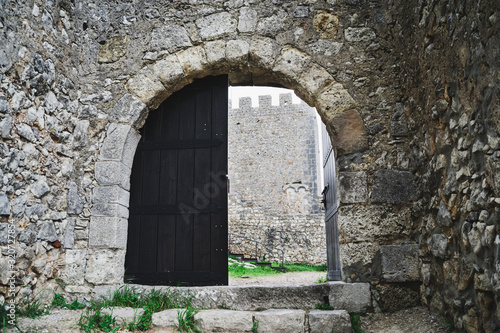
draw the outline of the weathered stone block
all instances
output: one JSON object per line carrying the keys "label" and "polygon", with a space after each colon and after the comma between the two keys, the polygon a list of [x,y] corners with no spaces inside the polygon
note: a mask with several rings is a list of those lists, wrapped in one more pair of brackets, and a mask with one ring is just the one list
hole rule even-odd
{"label": "weathered stone block", "polygon": [[53,222],[43,222],[41,226],[37,236],[38,239],[44,240],[49,242],[53,242],[59,239]]}
{"label": "weathered stone block", "polygon": [[365,172],[340,172],[339,175],[339,188],[338,192],[340,195],[340,199],[341,203],[351,204],[352,203],[363,203],[367,201],[368,197],[367,176]]}
{"label": "weathered stone block", "polygon": [[307,70],[300,75],[297,81],[304,92],[302,95],[305,97],[301,98],[310,105],[314,105],[315,98],[322,90],[324,88],[333,82],[333,77],[325,69],[320,66],[315,64],[311,64],[307,69]]}
{"label": "weathered stone block", "polygon": [[45,177],[40,177],[39,180],[32,184],[30,189],[32,193],[36,198],[40,198],[46,194],[50,191],[50,187],[48,185]]}
{"label": "weathered stone block", "polygon": [[180,63],[183,68],[186,75],[189,79],[203,77],[208,70],[208,65],[204,49],[200,46],[196,46],[198,47],[193,47],[178,53],[177,56]]}
{"label": "weathered stone block", "polygon": [[0,223],[0,244],[9,244],[19,233],[19,229],[15,226],[13,224],[7,223]]}
{"label": "weathered stone block", "polygon": [[206,56],[206,59],[209,65],[213,68],[222,68],[226,67],[226,41],[221,40],[214,41],[205,43],[204,48]]}
{"label": "weathered stone block", "polygon": [[382,276],[383,279],[388,282],[406,282],[421,281],[418,262],[419,254],[419,248],[418,244],[405,244],[401,245],[381,245],[380,248]]}
{"label": "weathered stone block", "polygon": [[355,102],[348,92],[344,88],[341,84],[334,82],[324,89],[317,98],[316,107],[322,118],[327,121],[341,114],[345,111],[349,110],[355,107]]}
{"label": "weathered stone block", "polygon": [[189,83],[183,68],[176,55],[171,55],[157,62],[153,66],[153,70],[168,91],[172,92],[180,89]]}
{"label": "weathered stone block", "polygon": [[93,195],[92,199],[93,203],[115,203],[120,204],[126,207],[130,204],[129,203],[130,193],[119,186],[115,185],[111,186],[98,186],[93,189]]}
{"label": "weathered stone block", "polygon": [[238,65],[242,64],[246,64],[248,61],[249,46],[248,42],[241,40],[231,40],[227,42],[226,51],[226,58],[229,63]]}
{"label": "weathered stone block", "polygon": [[344,32],[346,40],[349,42],[358,43],[367,43],[373,41],[376,37],[376,35],[372,28],[358,28],[348,27]]}
{"label": "weathered stone block", "polygon": [[258,15],[257,11],[251,8],[247,7],[241,7],[240,12],[238,24],[238,30],[243,33],[247,32],[251,32],[255,31],[257,25]]}
{"label": "weathered stone block", "polygon": [[273,71],[276,75],[281,76],[287,81],[296,82],[300,75],[304,72],[311,61],[310,56],[294,48],[289,46],[285,46],[281,51],[281,55],[277,58],[274,66]]}
{"label": "weathered stone block", "polygon": [[367,283],[355,283],[333,282],[327,282],[330,286],[329,301],[331,306],[338,310],[345,310],[351,313],[359,313],[368,312],[372,305],[371,298],[370,285]]}
{"label": "weathered stone block", "polygon": [[237,21],[230,13],[226,12],[221,12],[204,17],[196,20],[196,24],[199,29],[200,37],[205,40],[211,40],[220,38],[236,32]]}
{"label": "weathered stone block", "polygon": [[311,310],[308,315],[310,332],[313,333],[334,332],[335,333],[352,333],[350,314],[346,311],[342,310],[324,311],[320,310]]}
{"label": "weathered stone block", "polygon": [[140,140],[140,134],[133,128],[127,125],[111,124],[108,129],[106,138],[101,148],[100,160],[107,161],[122,161],[127,166],[131,168],[133,163],[133,158],[137,145]]}
{"label": "weathered stone block", "polygon": [[161,311],[159,312],[153,313],[152,318],[152,322],[153,326],[157,327],[166,328],[173,328],[177,326],[178,322],[178,313],[184,309],[170,309],[168,310]]}
{"label": "weathered stone block", "polygon": [[63,241],[63,245],[65,249],[72,249],[74,245],[74,230],[77,218],[72,217],[74,218],[68,218],[67,221],[66,227],[64,233]]}
{"label": "weathered stone block", "polygon": [[124,270],[125,250],[95,250],[89,253],[85,274],[85,280],[90,283],[97,284],[115,284],[123,282]]}
{"label": "weathered stone block", "polygon": [[129,45],[129,38],[126,34],[126,36],[122,36],[112,37],[106,40],[104,44],[100,46],[98,56],[98,63],[110,63],[118,61],[122,57],[126,54],[128,43]]}
{"label": "weathered stone block", "polygon": [[87,250],[67,250],[65,253],[65,266],[61,274],[61,278],[64,283],[68,285],[80,285],[84,283],[84,279],[86,267],[86,260]]}
{"label": "weathered stone block", "polygon": [[128,90],[151,109],[155,109],[167,98],[169,94],[154,72],[151,67],[143,67],[136,75],[129,79],[126,86]]}
{"label": "weathered stone block", "polygon": [[75,182],[70,182],[69,186],[68,197],[68,205],[67,210],[68,214],[79,214],[82,212],[84,205],[84,200],[79,197],[77,185]]}
{"label": "weathered stone block", "polygon": [[330,133],[337,152],[337,156],[363,151],[368,149],[368,143],[367,132],[362,119],[356,110],[349,110],[334,117],[329,120],[328,124],[331,129],[329,132]]}
{"label": "weathered stone block", "polygon": [[185,28],[177,25],[168,25],[156,28],[152,31],[151,38],[151,45],[150,49],[153,51],[159,51],[166,50],[171,53],[181,48],[186,47],[192,46],[192,44]]}
{"label": "weathered stone block", "polygon": [[209,332],[216,331],[235,331],[242,332],[251,330],[253,325],[253,312],[247,311],[242,311],[222,310],[219,309],[215,310],[201,310],[196,314],[195,319],[199,320],[197,327],[198,327],[203,331]]}
{"label": "weathered stone block", "polygon": [[8,196],[4,192],[0,192],[0,215],[9,216],[10,214],[10,204]]}
{"label": "weathered stone block", "polygon": [[372,189],[371,199],[372,203],[381,203],[400,204],[410,202],[414,199],[416,192],[413,182],[413,176],[412,172],[392,170],[378,170],[375,174],[375,183]]}
{"label": "weathered stone block", "polygon": [[98,216],[91,216],[90,223],[89,246],[92,248],[112,248],[125,249],[127,242],[127,230],[128,222],[126,219],[115,216],[114,217]]}
{"label": "weathered stone block", "polygon": [[99,185],[119,185],[126,190],[130,190],[130,177],[131,169],[124,164],[120,162],[116,161],[107,161],[105,162],[96,162],[95,169],[96,179]]}
{"label": "weathered stone block", "polygon": [[320,33],[321,38],[329,39],[333,38],[337,36],[337,31],[339,23],[338,16],[332,14],[326,11],[320,10],[315,16],[313,21],[313,25],[316,30]]}
{"label": "weathered stone block", "polygon": [[148,113],[148,109],[146,105],[141,101],[134,96],[130,94],[126,94],[120,98],[113,108],[110,115],[110,120],[120,123],[124,123],[132,126],[136,128],[140,128],[143,124],[146,118]]}
{"label": "weathered stone block", "polygon": [[93,205],[91,211],[92,216],[116,217],[126,218],[128,218],[129,215],[128,208],[122,205],[114,203],[99,203]]}
{"label": "weathered stone block", "polygon": [[250,44],[250,48],[249,53],[251,62],[254,66],[263,70],[271,70],[273,67],[277,57],[280,55],[281,46],[272,39],[263,37],[254,37]]}
{"label": "weathered stone block", "polygon": [[139,308],[123,307],[115,307],[111,308],[106,308],[102,309],[101,313],[109,315],[116,318],[116,323],[121,327],[126,327],[128,323],[136,321],[136,319],[143,315],[144,309]]}
{"label": "weathered stone block", "polygon": [[433,235],[432,236],[432,240],[431,251],[433,255],[441,258],[445,258],[447,253],[448,240],[446,236],[443,234],[435,234]]}
{"label": "weathered stone block", "polygon": [[258,323],[258,327],[257,332],[272,332],[281,333],[304,332],[305,330],[305,311],[301,310],[273,309],[255,313],[255,319]]}

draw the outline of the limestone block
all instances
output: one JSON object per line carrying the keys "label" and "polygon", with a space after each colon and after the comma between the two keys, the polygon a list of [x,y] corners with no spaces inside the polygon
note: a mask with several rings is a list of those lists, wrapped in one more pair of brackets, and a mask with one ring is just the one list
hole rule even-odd
{"label": "limestone block", "polygon": [[117,185],[111,186],[98,186],[93,189],[93,195],[92,199],[93,203],[115,203],[120,204],[126,207],[130,204],[129,203],[130,193]]}
{"label": "limestone block", "polygon": [[410,172],[384,169],[386,170],[378,170],[375,174],[375,183],[372,189],[371,198],[372,203],[381,203],[400,204],[410,202],[415,198],[416,190],[413,181],[413,174]]}
{"label": "limestone block", "polygon": [[192,44],[185,28],[177,25],[169,25],[165,26],[161,26],[152,30],[151,39],[150,49],[153,51],[159,51],[166,50],[171,53],[181,48],[186,47],[192,46]]}
{"label": "limestone block", "polygon": [[437,216],[437,221],[440,226],[448,226],[448,227],[452,225],[452,219],[451,215],[448,211],[446,206],[442,200],[441,199],[440,205]]}
{"label": "limestone block", "polygon": [[177,56],[180,63],[183,68],[185,73],[188,78],[196,78],[203,77],[206,73],[208,69],[208,64],[206,58],[205,52],[201,46],[196,46],[198,47],[193,47],[178,53]]}
{"label": "limestone block", "polygon": [[106,308],[102,309],[101,313],[109,315],[116,318],[116,323],[121,327],[125,327],[128,323],[132,322],[137,321],[136,319],[140,317],[144,313],[144,309],[140,308],[122,307],[115,307],[111,308]]}
{"label": "limestone block", "polygon": [[128,43],[129,45],[129,38],[126,34],[125,36],[112,37],[106,40],[104,44],[99,47],[98,60],[99,63],[110,63],[118,61],[122,57],[126,54]]}
{"label": "limestone block", "polygon": [[0,223],[0,244],[9,244],[12,239],[16,237],[19,233],[19,229],[15,226],[13,224],[7,223]]}
{"label": "limestone block", "polygon": [[197,313],[195,317],[199,321],[197,326],[203,331],[210,332],[215,331],[236,331],[241,332],[246,331],[250,331],[253,325],[253,312],[247,311],[242,311],[222,310],[219,309],[215,310],[202,310]]}
{"label": "limestone block", "polygon": [[153,66],[153,70],[163,84],[169,92],[173,92],[178,90],[189,83],[189,81],[186,77],[183,67],[179,61],[178,57],[175,55],[171,55],[157,62]]}
{"label": "limestone block", "polygon": [[254,32],[257,26],[258,14],[254,9],[247,7],[243,7],[240,9],[240,13],[238,23],[238,31],[245,33],[246,32]]}
{"label": "limestone block", "polygon": [[337,156],[339,156],[362,151],[368,149],[368,139],[367,132],[362,119],[356,110],[349,110],[334,117],[329,120],[328,125],[330,127],[329,132],[331,134],[332,142],[335,146],[337,152]]}
{"label": "limestone block", "polygon": [[368,312],[371,307],[371,295],[369,283],[355,283],[333,282],[327,282],[330,287],[329,300],[331,306],[338,310],[345,310],[351,313],[361,313]]}
{"label": "limestone block", "polygon": [[100,160],[107,161],[120,161],[128,167],[132,168],[133,158],[137,145],[140,140],[140,134],[134,129],[127,125],[110,124],[107,133],[106,139],[105,139],[101,148],[101,152],[99,156]]}
{"label": "limestone block", "polygon": [[222,68],[226,66],[226,41],[221,40],[214,41],[205,43],[204,48],[206,56],[206,60],[210,67],[215,68]]}
{"label": "limestone block", "polygon": [[168,309],[170,310],[166,310],[159,312],[153,313],[152,318],[152,322],[153,326],[157,327],[166,328],[173,328],[177,326],[178,324],[178,314],[179,312],[185,310],[183,309]]}
{"label": "limestone block", "polygon": [[120,162],[116,161],[105,161],[103,162],[96,162],[95,169],[96,179],[99,185],[119,185],[126,190],[130,190],[130,177],[131,169],[124,164]]}
{"label": "limestone block", "polygon": [[447,237],[443,234],[435,234],[433,235],[432,236],[432,240],[431,251],[433,255],[441,258],[445,258],[446,257],[448,242]]}
{"label": "limestone block", "polygon": [[351,204],[352,203],[363,203],[367,201],[368,197],[367,176],[365,172],[340,172],[339,175],[339,189],[340,199],[341,203]]}
{"label": "limestone block", "polygon": [[381,261],[382,277],[386,282],[400,282],[421,281],[418,262],[419,254],[419,248],[418,244],[404,244],[402,245],[381,245],[380,248]]}
{"label": "limestone block", "polygon": [[248,61],[249,46],[248,42],[241,40],[231,40],[227,42],[226,53],[226,57],[228,62],[232,64],[241,65],[246,65]]}
{"label": "limestone block", "polygon": [[124,271],[125,251],[123,250],[93,250],[88,257],[85,275],[85,280],[90,283],[97,284],[115,284],[123,282]]}
{"label": "limestone block", "polygon": [[220,38],[236,32],[237,20],[233,18],[231,14],[227,12],[221,12],[204,17],[196,20],[196,25],[199,29],[200,37],[205,40],[212,40]]}
{"label": "limestone block", "polygon": [[134,95],[151,109],[156,109],[160,105],[163,100],[167,98],[169,94],[154,72],[151,67],[143,67],[136,75],[129,79],[126,85],[127,90]]}
{"label": "limestone block", "polygon": [[282,50],[280,55],[277,59],[274,67],[273,72],[283,77],[287,80],[292,82],[297,81],[300,76],[307,68],[311,60],[311,58],[306,54],[294,48],[289,46],[285,46]]}
{"label": "limestone block", "polygon": [[288,333],[305,332],[305,311],[300,310],[276,309],[272,309],[261,312],[255,312],[255,319],[258,323],[258,327],[257,332],[265,332]]}
{"label": "limestone block", "polygon": [[0,192],[0,215],[9,216],[10,214],[10,204],[9,199],[5,192]]}
{"label": "limestone block", "polygon": [[127,230],[128,222],[126,219],[115,216],[91,216],[89,228],[90,229],[89,240],[89,246],[92,248],[112,248],[125,249],[127,242]]}
{"label": "limestone block", "polygon": [[260,69],[265,70],[271,70],[273,67],[277,57],[279,56],[281,48],[274,40],[270,38],[260,37],[255,37],[251,40],[249,53],[250,57],[251,64]]}
{"label": "limestone block", "polygon": [[41,226],[37,236],[38,239],[44,240],[49,242],[53,242],[59,239],[53,222],[43,222]]}
{"label": "limestone block", "polygon": [[132,126],[136,128],[140,128],[145,120],[147,116],[148,112],[147,106],[141,101],[132,95],[130,94],[126,94],[120,98],[113,108],[110,115],[110,120],[120,123],[124,123]]}
{"label": "limestone block", "polygon": [[67,250],[65,253],[65,266],[61,274],[61,278],[64,284],[69,285],[80,285],[84,283],[85,270],[86,266],[86,260],[87,250]]}
{"label": "limestone block", "polygon": [[323,310],[311,310],[308,317],[309,319],[309,324],[310,332],[313,333],[334,332],[335,333],[350,333],[352,332],[350,315],[347,311],[343,310],[321,311]]}
{"label": "limestone block", "polygon": [[355,102],[348,92],[344,88],[341,84],[334,82],[327,87],[323,91],[316,99],[316,107],[322,118],[328,121],[329,120],[339,115],[345,111],[349,110],[355,107]]}
{"label": "limestone block", "polygon": [[303,100],[310,105],[313,105],[315,100],[315,96],[319,94],[322,90],[324,88],[333,82],[333,77],[322,67],[316,64],[311,64],[307,69],[307,70],[300,75],[297,81],[304,92],[305,98],[304,96]]}
{"label": "limestone block", "polygon": [[68,218],[67,221],[66,227],[64,233],[63,241],[63,245],[65,249],[69,249],[73,248],[74,244],[74,229],[76,222],[77,218]]}
{"label": "limestone block", "polygon": [[79,194],[78,193],[77,184],[74,182],[70,182],[69,186],[68,197],[68,205],[67,210],[68,214],[79,214],[82,212],[84,204],[84,200],[80,198]]}
{"label": "limestone block", "polygon": [[338,16],[332,14],[323,10],[318,11],[313,20],[313,25],[316,30],[320,33],[321,38],[329,39],[333,38],[337,36],[339,21]]}
{"label": "limestone block", "polygon": [[30,189],[32,193],[36,198],[40,198],[50,191],[50,187],[48,185],[45,177],[40,177],[39,180],[32,184]]}
{"label": "limestone block", "polygon": [[16,127],[17,134],[24,138],[25,139],[31,142],[36,142],[36,138],[31,127],[29,125],[22,123],[20,124],[18,124],[14,127]]}
{"label": "limestone block", "polygon": [[348,27],[344,32],[346,40],[349,42],[358,43],[368,43],[372,41],[376,38],[376,35],[372,28],[358,28]]}
{"label": "limestone block", "polygon": [[120,204],[112,203],[96,203],[98,204],[93,204],[91,211],[92,216],[100,216],[128,218],[129,216],[128,208]]}

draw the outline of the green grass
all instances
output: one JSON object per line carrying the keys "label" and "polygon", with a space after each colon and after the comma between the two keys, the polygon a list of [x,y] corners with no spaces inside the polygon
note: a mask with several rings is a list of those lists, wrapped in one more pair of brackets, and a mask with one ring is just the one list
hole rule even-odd
{"label": "green grass", "polygon": [[363,329],[362,331],[361,318],[361,314],[352,314],[351,317],[351,321],[352,333],[365,333]]}
{"label": "green grass", "polygon": [[87,332],[117,332],[120,326],[116,325],[116,320],[112,315],[106,314],[101,313],[102,309],[89,309],[84,313],[82,314],[79,320],[78,325],[82,331]]}
{"label": "green grass", "polygon": [[[141,316],[137,317],[135,321],[128,324],[128,328],[132,330],[139,330],[143,331],[148,329],[151,323],[153,313],[168,309],[179,308],[191,308],[191,298],[182,295],[173,288],[163,290],[152,289],[147,292],[143,293],[138,292],[136,288],[128,285],[124,285],[107,297],[102,297],[91,302],[90,307],[92,318],[97,318],[102,308],[113,307],[124,307],[141,308],[145,310]],[[83,331],[85,326],[88,320],[84,320],[80,326]],[[87,313],[85,316],[88,317]]]}
{"label": "green grass", "polygon": [[200,331],[196,326],[196,321],[195,316],[198,311],[189,306],[189,307],[183,310],[178,312],[178,322],[177,329],[181,332],[190,332],[201,333],[201,329]]}
{"label": "green grass", "polygon": [[334,310],[334,309],[331,305],[322,303],[317,303],[319,304],[315,304],[315,309],[322,310]]}
{"label": "green grass", "polygon": [[251,331],[255,333],[258,331],[258,322],[254,320],[253,323],[253,327],[252,325]]}
{"label": "green grass", "polygon": [[61,294],[56,293],[52,302],[53,307],[57,306],[62,308],[66,308],[70,310],[76,310],[85,308],[87,306],[84,304],[79,302],[75,299],[72,303],[66,303],[66,301],[63,295]]}
{"label": "green grass", "polygon": [[[324,265],[313,265],[305,263],[285,263],[283,272],[264,266],[257,266],[254,268],[246,268],[243,263],[228,263],[228,272],[230,277],[239,277],[243,276],[254,277],[260,276],[280,274],[286,272],[326,272],[328,266]],[[272,267],[281,267],[281,263],[271,263]],[[229,258],[237,260],[235,257],[229,256]],[[262,261],[262,263],[268,263],[270,262]]]}

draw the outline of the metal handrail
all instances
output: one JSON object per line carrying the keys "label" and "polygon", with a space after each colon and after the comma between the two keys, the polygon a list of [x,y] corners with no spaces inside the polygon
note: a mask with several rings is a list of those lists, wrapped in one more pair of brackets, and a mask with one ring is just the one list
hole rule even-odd
{"label": "metal handrail", "polygon": [[[255,243],[255,257],[257,261],[258,259],[258,246],[259,244],[266,249],[268,253],[272,253],[272,249],[263,243],[244,236],[233,233],[228,233],[229,239],[229,245],[233,244],[231,241],[231,236],[234,236],[238,238],[244,239],[251,242]],[[281,267],[284,267],[284,250],[279,248],[275,248],[273,249],[277,250],[281,252]],[[251,248],[242,244],[234,244],[236,245],[247,249],[251,249]]]}

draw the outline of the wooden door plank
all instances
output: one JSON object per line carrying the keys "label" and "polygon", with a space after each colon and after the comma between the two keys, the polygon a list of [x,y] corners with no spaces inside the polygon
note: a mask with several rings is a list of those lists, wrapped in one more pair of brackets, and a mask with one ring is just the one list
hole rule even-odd
{"label": "wooden door plank", "polygon": [[130,215],[128,223],[127,248],[127,251],[125,265],[127,269],[126,273],[134,273],[139,271],[139,266],[138,266],[140,255],[139,257],[140,243],[140,216]]}
{"label": "wooden door plank", "polygon": [[140,272],[156,272],[157,252],[157,227],[158,215],[144,215],[140,217],[140,241],[139,262],[138,267]]}
{"label": "wooden door plank", "polygon": [[170,272],[175,270],[175,254],[177,245],[175,236],[176,236],[176,215],[159,215],[158,229],[158,233],[157,237],[158,241],[157,254],[157,272]]}

